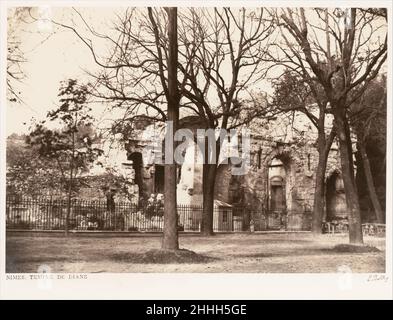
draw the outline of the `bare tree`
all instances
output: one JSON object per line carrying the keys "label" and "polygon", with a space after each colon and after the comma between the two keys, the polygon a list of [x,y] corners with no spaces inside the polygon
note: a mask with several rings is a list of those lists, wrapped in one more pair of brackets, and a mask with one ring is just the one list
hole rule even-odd
{"label": "bare tree", "polygon": [[[253,86],[264,78],[263,59],[268,37],[274,28],[265,9],[245,10],[193,8],[179,11],[178,73],[183,77],[177,80],[178,92],[180,96],[180,110],[187,115],[197,115],[205,128],[221,128],[226,130],[241,126],[267,112],[261,107],[260,99],[254,99]],[[79,11],[75,11],[91,38],[87,37],[74,27],[58,23],[58,25],[73,31],[90,50],[95,61],[102,69],[102,73],[90,75],[95,79],[92,94],[124,110],[124,117],[118,121],[132,121],[139,117],[162,121],[168,120],[167,102],[169,98],[168,78],[170,45],[167,33],[168,17],[162,9],[156,8],[146,12],[136,9],[127,9],[123,15],[119,15],[114,25],[114,34],[110,36],[97,33],[88,23]],[[207,235],[213,233],[213,212],[214,190],[217,167],[217,163],[204,165],[203,176],[203,203],[204,211],[203,215],[202,232]],[[107,42],[111,48],[110,54],[100,54],[94,45],[94,39]],[[219,156],[220,146],[217,140],[217,160]],[[241,102],[248,101],[247,105]]]}
{"label": "bare tree", "polygon": [[353,155],[348,115],[349,108],[364,92],[370,83],[377,75],[387,57],[387,37],[386,18],[373,11],[352,8],[347,10],[331,9],[287,9],[280,10],[279,16],[283,22],[282,26],[287,31],[283,34],[288,40],[288,45],[293,47],[295,52],[299,55],[299,67],[305,69],[310,77],[315,78],[322,87],[334,117],[338,137],[343,180],[347,202],[349,221],[349,238],[351,243],[363,243],[359,202],[354,176]]}
{"label": "bare tree", "polygon": [[306,115],[317,130],[317,139],[318,163],[315,172],[315,189],[313,207],[312,232],[316,234],[322,233],[322,221],[325,208],[325,175],[329,153],[336,134],[334,125],[329,129],[326,125],[326,118],[328,102],[324,95],[321,87],[316,81],[312,79],[304,68],[294,68],[300,61],[297,55],[294,55],[291,48],[280,48],[281,51],[285,52],[286,58],[282,63],[280,59],[274,58],[273,61],[286,67],[291,67],[291,69],[286,69],[282,75],[275,83],[274,101],[273,103],[275,107],[280,109],[284,112],[300,112]]}
{"label": "bare tree", "polygon": [[356,134],[357,140],[357,148],[362,162],[361,166],[363,170],[371,203],[374,210],[375,216],[379,223],[384,223],[385,219],[383,211],[377,194],[373,175],[367,150],[369,143],[386,146],[386,104],[387,100],[386,87],[386,76],[376,79],[370,83],[367,89],[359,100],[352,107],[350,111],[350,116],[351,126]]}
{"label": "bare tree", "polygon": [[[267,110],[260,104],[260,100],[256,99],[257,94],[251,89],[256,89],[256,85],[263,80],[267,69],[264,62],[268,39],[272,32],[273,26],[270,16],[265,9],[246,9],[218,8],[210,9],[190,9],[181,16],[182,25],[180,37],[180,54],[184,62],[178,66],[184,75],[185,82],[182,87],[182,95],[190,101],[184,104],[199,116],[206,128],[213,129],[220,128],[226,130],[239,127],[256,118],[267,114]],[[214,192],[218,163],[220,155],[220,143],[217,139],[216,144],[216,163],[203,163],[203,209],[201,230],[204,235],[213,235],[213,218]],[[248,109],[245,100],[251,102]]]}
{"label": "bare tree", "polygon": [[[168,58],[168,92],[167,96],[168,106],[167,115],[168,121],[172,121],[173,125],[172,124],[173,131],[167,134],[166,138],[174,142],[174,135],[178,126],[179,116],[179,107],[180,95],[178,90],[177,81],[178,48],[177,29],[177,7],[165,8],[168,15],[168,43],[169,47]],[[174,161],[174,154],[173,151],[170,155],[170,162],[165,164],[165,190],[164,213],[164,234],[162,246],[163,249],[175,250],[179,249],[178,239],[177,210],[177,201],[176,194],[177,174],[176,176],[177,169],[176,164]],[[149,8],[149,14],[152,15],[152,9]],[[155,18],[151,17],[152,24]]]}
{"label": "bare tree", "polygon": [[[114,23],[113,34],[105,35],[96,32],[88,23],[79,11],[74,10],[75,14],[79,17],[90,38],[73,26],[55,22],[59,26],[72,31],[89,49],[96,64],[102,68],[98,74],[88,72],[94,80],[90,88],[90,95],[108,103],[113,107],[123,109],[123,117],[115,122],[114,126],[126,122],[131,122],[141,117],[155,121],[172,121],[174,131],[178,125],[180,93],[178,88],[177,71],[178,50],[177,45],[177,8],[148,8],[142,11],[131,7],[123,15],[119,15]],[[176,183],[176,165],[168,159],[169,163],[165,165],[164,235],[162,245],[163,249],[178,250]],[[107,43],[112,52],[101,54],[94,44],[93,39]]]}

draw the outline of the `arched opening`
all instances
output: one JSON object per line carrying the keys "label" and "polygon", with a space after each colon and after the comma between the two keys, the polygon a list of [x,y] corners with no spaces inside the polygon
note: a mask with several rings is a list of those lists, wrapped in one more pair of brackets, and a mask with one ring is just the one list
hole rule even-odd
{"label": "arched opening", "polygon": [[132,166],[134,170],[135,174],[135,184],[138,185],[139,191],[139,198],[143,197],[143,171],[142,173],[143,167],[143,163],[142,154],[139,152],[134,152],[130,154],[129,154],[127,158],[128,160],[132,161]]}
{"label": "arched opening", "polygon": [[269,182],[269,207],[270,211],[284,212],[286,208],[286,194],[285,190],[286,172],[283,162],[280,159],[274,158],[270,164],[268,173],[269,177],[268,184]]}
{"label": "arched opening", "polygon": [[338,218],[344,218],[347,216],[346,207],[346,202],[343,181],[339,173],[334,171],[326,180],[326,220],[331,221]]}
{"label": "arched opening", "polygon": [[267,228],[270,229],[280,229],[285,228],[285,219],[287,208],[286,185],[286,169],[283,162],[276,156],[270,163],[268,167],[268,205]]}
{"label": "arched opening", "polygon": [[155,165],[154,184],[154,193],[158,193],[163,194],[164,192],[164,187],[165,169],[164,165]]}
{"label": "arched opening", "polygon": [[270,209],[273,211],[284,211],[286,207],[285,190],[285,186],[283,178],[275,176],[271,178],[270,183]]}

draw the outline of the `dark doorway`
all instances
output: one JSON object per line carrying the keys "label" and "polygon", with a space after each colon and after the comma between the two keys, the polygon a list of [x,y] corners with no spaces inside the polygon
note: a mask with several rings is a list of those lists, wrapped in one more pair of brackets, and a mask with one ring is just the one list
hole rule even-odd
{"label": "dark doorway", "polygon": [[283,185],[271,185],[271,210],[274,211],[281,211],[285,210],[285,196],[284,189]]}
{"label": "dark doorway", "polygon": [[268,173],[269,181],[268,179],[269,187],[269,213],[267,221],[267,229],[282,229],[287,227],[286,212],[287,207],[286,190],[286,169],[283,162],[277,158],[273,158],[269,166]]}
{"label": "dark doorway", "polygon": [[274,158],[269,166],[269,170],[268,174],[269,178],[269,210],[284,213],[286,209],[286,190],[285,186],[286,176],[286,170],[282,161],[278,158]]}
{"label": "dark doorway", "polygon": [[143,197],[143,176],[142,172],[143,166],[142,154],[138,152],[133,152],[128,156],[128,160],[131,160],[133,163],[133,168],[135,172],[135,184],[137,184],[139,189],[139,198]]}
{"label": "dark doorway", "polygon": [[286,227],[285,217],[286,213],[286,204],[285,185],[285,181],[283,177],[275,175],[271,178],[269,182],[270,186],[270,212],[268,216],[267,227],[269,229],[280,229]]}
{"label": "dark doorway", "polygon": [[164,166],[162,165],[156,165],[155,168],[154,187],[154,192],[157,193],[164,193]]}

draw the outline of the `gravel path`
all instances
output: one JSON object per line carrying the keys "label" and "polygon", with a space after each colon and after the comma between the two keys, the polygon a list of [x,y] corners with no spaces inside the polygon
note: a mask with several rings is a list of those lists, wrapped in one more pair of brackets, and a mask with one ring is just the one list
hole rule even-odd
{"label": "gravel path", "polygon": [[134,254],[139,255],[151,249],[160,249],[161,238],[156,236],[110,237],[77,237],[41,236],[7,235],[6,250],[6,272],[37,272],[38,268],[43,265],[49,266],[52,272],[58,273],[65,272],[110,272],[114,273],[127,272],[131,273],[148,272],[197,272],[232,273],[326,273],[337,272],[341,267],[349,268],[354,272],[362,272],[377,273],[385,271],[385,238],[365,237],[365,243],[377,247],[381,252],[365,253],[340,253],[333,250],[334,245],[348,243],[348,235],[325,235],[314,237],[310,233],[266,234],[242,234],[221,234],[206,238],[198,236],[180,236],[180,247],[210,258],[209,262],[201,263],[164,264],[138,263],[126,260]]}

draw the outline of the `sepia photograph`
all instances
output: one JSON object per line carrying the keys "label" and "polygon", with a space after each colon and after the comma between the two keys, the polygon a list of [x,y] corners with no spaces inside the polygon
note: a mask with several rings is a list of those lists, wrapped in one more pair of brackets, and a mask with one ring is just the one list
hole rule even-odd
{"label": "sepia photograph", "polygon": [[310,5],[297,1],[253,1],[244,8],[244,3],[198,2],[156,3],[93,1],[65,2],[5,1],[2,5],[2,116],[1,148],[2,156],[2,191],[1,221],[4,244],[4,279],[38,279],[33,275],[67,275],[68,279],[83,279],[92,274],[239,274],[294,274],[369,275],[368,281],[391,283],[391,154],[391,109],[391,44],[388,32],[391,15],[391,3],[373,7],[371,2],[347,1],[344,7]]}

